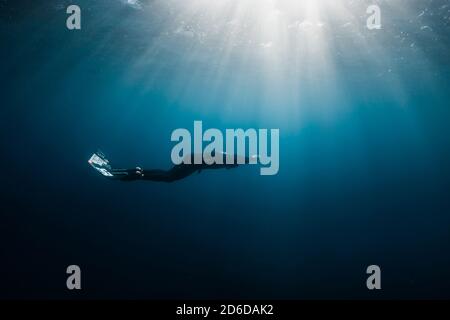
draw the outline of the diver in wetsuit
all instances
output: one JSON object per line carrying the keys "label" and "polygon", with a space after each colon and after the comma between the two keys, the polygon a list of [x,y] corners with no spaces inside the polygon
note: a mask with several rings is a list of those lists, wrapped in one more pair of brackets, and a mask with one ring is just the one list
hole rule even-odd
{"label": "diver in wetsuit", "polygon": [[194,164],[194,155],[190,155],[190,163],[183,163],[174,166],[168,170],[161,170],[157,169],[145,170],[139,167],[132,169],[110,169],[111,176],[108,178],[124,181],[131,181],[142,180],[162,182],[173,182],[184,178],[191,175],[196,172],[200,172],[207,169],[223,169],[221,168],[230,169],[238,166],[238,158],[241,163],[249,164],[251,161],[249,157],[232,156],[233,158],[233,164],[226,164],[226,158],[230,156],[223,154],[223,164],[218,164],[214,163],[210,165],[206,163],[202,160],[202,164]]}

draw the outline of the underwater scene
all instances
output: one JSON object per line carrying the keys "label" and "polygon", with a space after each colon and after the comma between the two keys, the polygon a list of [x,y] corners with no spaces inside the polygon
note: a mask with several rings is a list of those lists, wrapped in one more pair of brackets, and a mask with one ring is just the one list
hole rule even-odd
{"label": "underwater scene", "polygon": [[[0,247],[0,299],[449,299],[450,291],[450,0],[73,0],[24,1],[0,0],[0,124],[2,152]],[[209,165],[173,161],[183,137],[187,138],[184,157],[203,152],[213,140],[218,144],[214,154],[243,157],[243,163]],[[80,266],[83,290],[66,290],[67,266]],[[239,129],[246,133],[246,155],[225,146]],[[368,290],[369,265],[381,273],[381,283]]]}

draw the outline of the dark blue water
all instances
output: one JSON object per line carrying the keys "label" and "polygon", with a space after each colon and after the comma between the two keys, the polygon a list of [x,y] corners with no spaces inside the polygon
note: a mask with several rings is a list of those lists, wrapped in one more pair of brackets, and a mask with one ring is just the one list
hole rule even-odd
{"label": "dark blue water", "polygon": [[[0,297],[53,298],[450,298],[450,106],[450,3],[446,1],[376,1],[382,9],[383,29],[372,31],[365,29],[365,9],[371,1],[337,1],[310,12],[292,10],[288,0],[260,6],[250,1],[210,4],[200,1],[76,1],[82,9],[82,30],[70,32],[65,26],[69,1],[0,1],[0,119],[2,155],[0,246]],[[207,128],[280,128],[280,170],[278,176],[260,176],[257,166],[204,172],[172,184],[146,182],[126,183],[105,180],[87,165],[90,155],[100,147],[118,167],[170,168],[171,132],[178,127],[192,129],[194,120],[201,120]],[[69,292],[65,286],[67,265],[79,264],[83,275],[81,292]],[[382,268],[382,291],[370,292],[365,288],[366,268],[373,263]]]}

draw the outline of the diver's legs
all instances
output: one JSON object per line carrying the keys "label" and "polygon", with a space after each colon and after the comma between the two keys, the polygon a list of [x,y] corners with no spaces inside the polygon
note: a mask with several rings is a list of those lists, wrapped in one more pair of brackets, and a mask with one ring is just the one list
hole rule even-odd
{"label": "diver's legs", "polygon": [[179,164],[181,165],[176,165],[167,171],[163,170],[143,170],[141,179],[146,180],[165,182],[173,182],[185,178],[193,173],[199,169],[192,165]]}
{"label": "diver's legs", "polygon": [[169,171],[154,169],[150,170],[143,170],[142,173],[141,179],[144,180],[156,181],[163,182],[170,182],[174,181],[171,177],[169,173]]}
{"label": "diver's legs", "polygon": [[188,165],[178,165],[169,170],[161,170],[157,169],[143,170],[138,167],[134,169],[111,169],[111,173],[112,175],[111,179],[115,179],[123,181],[129,181],[144,180],[162,182],[171,182],[182,179],[190,175],[194,172],[198,170],[194,166]]}
{"label": "diver's legs", "polygon": [[124,181],[132,181],[140,179],[142,175],[142,169],[138,167],[137,167],[133,169],[111,169],[110,172],[113,175],[109,178]]}
{"label": "diver's legs", "polygon": [[129,181],[142,180],[162,182],[173,182],[187,177],[198,171],[199,172],[205,169],[218,169],[225,168],[229,169],[239,166],[236,164],[229,164],[231,165],[223,164],[215,164],[211,165],[203,164],[199,165],[185,164],[174,165],[170,170],[161,170],[157,169],[143,170],[137,166],[135,169],[111,169],[112,178],[124,181]]}

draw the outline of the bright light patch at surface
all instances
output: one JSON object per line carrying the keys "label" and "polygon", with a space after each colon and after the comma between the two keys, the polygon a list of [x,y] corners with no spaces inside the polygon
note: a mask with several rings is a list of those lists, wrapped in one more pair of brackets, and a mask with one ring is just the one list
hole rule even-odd
{"label": "bright light patch at surface", "polygon": [[[134,55],[128,81],[142,83],[148,90],[160,86],[168,91],[173,100],[193,109],[200,109],[205,112],[236,116],[237,109],[240,117],[257,117],[297,123],[311,114],[326,118],[345,110],[349,97],[347,93],[347,87],[361,86],[361,99],[366,99],[376,91],[390,96],[402,106],[407,102],[403,83],[408,80],[408,67],[414,59],[414,68],[423,69],[423,77],[430,77],[433,69],[426,57],[421,42],[428,46],[439,45],[439,38],[428,24],[427,12],[422,13],[417,1],[375,1],[381,7],[382,27],[379,31],[367,29],[368,8],[374,1],[328,0],[305,0],[301,1],[281,0],[192,0],[188,1],[170,0],[138,3],[143,8],[127,22],[131,28],[140,27],[133,35],[141,40]],[[449,8],[442,6],[433,19],[445,18]],[[227,107],[218,110],[213,107],[220,103]]]}

